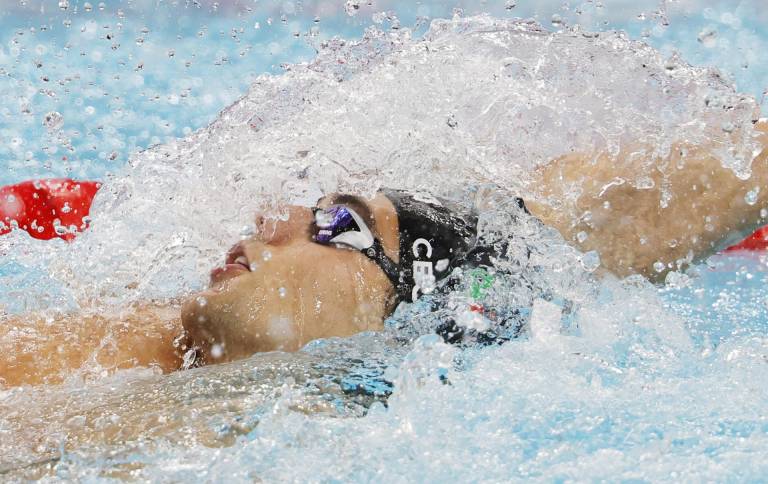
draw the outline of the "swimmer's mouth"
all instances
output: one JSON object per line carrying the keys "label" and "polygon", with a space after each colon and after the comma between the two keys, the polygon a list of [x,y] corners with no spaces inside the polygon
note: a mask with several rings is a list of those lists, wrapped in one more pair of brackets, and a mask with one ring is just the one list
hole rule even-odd
{"label": "swimmer's mouth", "polygon": [[227,253],[224,266],[217,267],[212,270],[210,276],[211,285],[219,283],[247,272],[251,272],[250,264],[242,244],[238,243]]}

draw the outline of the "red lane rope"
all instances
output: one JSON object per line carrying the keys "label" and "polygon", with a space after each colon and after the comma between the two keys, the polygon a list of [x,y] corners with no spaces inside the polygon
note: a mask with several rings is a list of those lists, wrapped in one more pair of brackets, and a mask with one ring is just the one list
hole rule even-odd
{"label": "red lane rope", "polygon": [[68,179],[46,179],[26,181],[13,185],[0,187],[0,236],[16,228],[27,231],[34,238],[44,240],[59,238],[69,241],[88,226],[87,220],[83,220],[89,213],[92,201],[102,183],[92,181],[79,181]]}

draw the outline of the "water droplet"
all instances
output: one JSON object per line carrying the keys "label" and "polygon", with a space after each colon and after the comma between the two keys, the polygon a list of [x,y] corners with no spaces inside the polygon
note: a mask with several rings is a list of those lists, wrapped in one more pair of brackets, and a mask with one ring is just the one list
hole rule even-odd
{"label": "water droplet", "polygon": [[98,7],[100,11],[104,11],[106,7],[106,4],[104,2],[100,2],[98,5]]}
{"label": "water droplet", "polygon": [[551,22],[553,26],[557,27],[561,27],[563,25],[563,21],[562,17],[558,14],[553,14],[551,18]]}
{"label": "water droplet", "polygon": [[600,265],[600,259],[599,254],[595,251],[590,251],[582,255],[581,259],[581,263],[584,269],[590,272],[594,272]]}
{"label": "water droplet", "polygon": [[665,279],[665,284],[669,287],[675,289],[681,289],[689,286],[691,282],[691,278],[686,274],[674,271],[670,271],[667,275]]}
{"label": "water droplet", "polygon": [[212,358],[217,359],[221,358],[222,357],[224,352],[223,350],[223,346],[220,344],[216,344],[212,345],[210,353],[211,353]]}
{"label": "water droplet", "polygon": [[745,195],[744,199],[747,204],[751,206],[756,204],[757,203],[758,197],[760,191],[760,187],[756,187],[751,190]]}
{"label": "water droplet", "polygon": [[711,27],[706,27],[700,31],[696,39],[706,48],[712,48],[716,46],[717,42],[718,32],[715,28]]}
{"label": "water droplet", "polygon": [[262,28],[261,27],[259,22],[255,22],[254,25],[254,29],[258,30],[258,29]]}
{"label": "water droplet", "polygon": [[48,130],[52,131],[56,131],[60,129],[63,125],[64,120],[62,115],[59,112],[53,111],[45,115],[42,123]]}
{"label": "water droplet", "polygon": [[60,0],[58,3],[59,8],[63,11],[68,9],[69,7],[69,0]]}
{"label": "water droplet", "polygon": [[196,298],[196,303],[201,307],[205,307],[207,304],[207,300],[205,297],[201,296],[200,296]]}
{"label": "water droplet", "polygon": [[171,58],[175,56],[175,50],[173,49],[168,49],[167,51],[167,55],[170,59]]}
{"label": "water droplet", "polygon": [[656,261],[653,265],[654,270],[658,273],[659,273],[663,272],[665,268],[665,264],[664,263],[660,261]]}
{"label": "water droplet", "polygon": [[587,240],[588,236],[587,232],[581,231],[578,234],[577,232],[576,238],[579,243],[583,243]]}
{"label": "water droplet", "polygon": [[283,298],[285,297],[287,292],[286,288],[282,287],[281,286],[278,290],[279,295],[282,299]]}
{"label": "water droplet", "polygon": [[93,9],[93,7],[91,3],[89,2],[85,2],[83,6],[84,11],[87,12],[91,12]]}
{"label": "water droplet", "polygon": [[638,190],[644,190],[651,189],[655,187],[655,183],[651,177],[645,176],[641,176],[636,180],[635,185]]}
{"label": "water droplet", "polygon": [[360,1],[358,0],[347,0],[344,9],[348,16],[354,16],[357,14],[360,7]]}
{"label": "water droplet", "polygon": [[265,261],[269,261],[272,257],[272,255],[270,251],[266,250],[262,252],[262,259]]}
{"label": "water droplet", "polygon": [[241,239],[244,239],[249,238],[255,234],[256,230],[256,228],[254,224],[247,224],[242,227],[240,231],[240,235]]}

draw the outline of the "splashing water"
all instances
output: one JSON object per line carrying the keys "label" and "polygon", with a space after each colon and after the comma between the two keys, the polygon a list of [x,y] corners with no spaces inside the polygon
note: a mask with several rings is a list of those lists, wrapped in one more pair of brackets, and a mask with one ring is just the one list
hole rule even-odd
{"label": "splashing water", "polygon": [[[297,354],[267,353],[239,362],[160,376],[143,369],[85,381],[77,374],[61,387],[5,390],[0,395],[0,428],[15,438],[0,442],[1,472],[14,476],[52,475],[61,479],[119,477],[159,479],[311,480],[455,480],[752,479],[765,475],[765,464],[752,458],[768,448],[764,417],[768,338],[761,331],[724,329],[721,312],[733,307],[734,294],[723,291],[710,306],[717,321],[697,314],[696,302],[713,295],[705,277],[660,292],[641,278],[597,278],[595,254],[580,254],[552,231],[530,220],[512,225],[501,210],[481,213],[483,229],[506,234],[517,265],[500,295],[507,305],[532,309],[531,320],[545,321],[559,298],[573,306],[566,331],[532,334],[498,347],[457,349],[422,330],[437,322],[419,303],[401,307],[384,333],[315,342]],[[407,28],[387,33],[371,27],[361,41],[328,40],[314,62],[290,67],[284,75],[259,77],[249,92],[208,127],[179,140],[134,155],[125,171],[108,180],[95,202],[92,229],[69,246],[52,246],[44,253],[21,249],[23,242],[12,234],[0,249],[19,262],[45,273],[52,306],[73,305],[96,297],[108,305],[183,293],[202,286],[202,275],[240,235],[258,203],[274,210],[282,200],[310,204],[322,193],[341,191],[371,194],[380,187],[404,188],[465,201],[474,187],[493,181],[508,195],[534,196],[528,175],[535,168],[568,151],[596,147],[610,151],[633,138],[655,149],[645,159],[665,155],[675,140],[718,140],[734,149],[718,153],[723,164],[746,178],[753,148],[749,137],[722,130],[724,104],[728,121],[748,131],[756,103],[739,95],[713,70],[694,68],[614,32],[590,33],[575,28],[552,34],[533,22],[458,17],[433,22],[424,39],[413,39]],[[737,305],[729,317],[766,321],[766,307]],[[738,277],[766,283],[763,261],[751,260]],[[636,170],[639,181],[655,168],[651,161]]]}

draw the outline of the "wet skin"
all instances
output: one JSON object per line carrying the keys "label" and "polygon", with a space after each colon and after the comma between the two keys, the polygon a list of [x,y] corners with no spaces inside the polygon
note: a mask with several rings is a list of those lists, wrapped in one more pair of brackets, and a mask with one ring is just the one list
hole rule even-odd
{"label": "wet skin", "polygon": [[[314,339],[347,336],[363,331],[383,329],[383,320],[394,308],[394,291],[392,285],[379,267],[359,251],[316,244],[312,239],[313,213],[308,207],[294,207],[287,208],[288,218],[276,222],[263,216],[257,216],[257,229],[254,236],[235,245],[226,256],[225,266],[212,270],[210,288],[187,299],[182,306],[181,319],[187,335],[187,345],[199,348],[204,363],[228,361],[248,356],[259,351],[296,350]],[[359,200],[365,205],[357,211],[365,212],[375,235],[380,239],[389,257],[397,262],[399,241],[396,211],[390,201],[381,194],[370,200]],[[335,201],[333,196],[320,200],[319,207],[326,207]]]}

